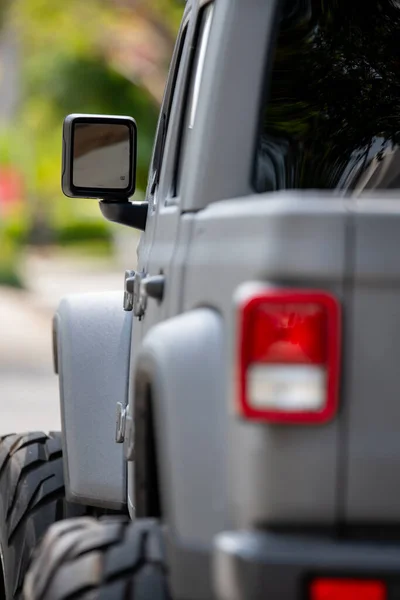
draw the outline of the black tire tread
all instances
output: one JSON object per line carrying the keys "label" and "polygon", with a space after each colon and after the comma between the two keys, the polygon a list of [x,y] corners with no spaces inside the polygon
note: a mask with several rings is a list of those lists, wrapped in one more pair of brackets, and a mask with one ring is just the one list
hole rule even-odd
{"label": "black tire tread", "polygon": [[42,432],[32,432],[24,434],[13,434],[0,437],[0,522],[3,551],[8,556],[7,577],[9,588],[8,594],[15,598],[21,597],[23,579],[35,547],[41,540],[49,526],[54,522],[66,517],[84,514],[86,508],[76,505],[69,505],[65,500],[65,492],[63,472],[61,434],[55,431],[48,435]]}
{"label": "black tire tread", "polygon": [[[64,491],[64,485],[62,463],[61,437],[48,437],[44,434],[31,433],[26,435],[19,435],[7,437],[4,444],[0,447],[0,486],[6,481],[8,491],[7,498],[8,541],[21,520],[29,514],[29,510],[34,504],[34,497],[38,495],[45,482],[55,478],[51,491],[44,491],[42,495],[42,501],[51,493]],[[49,464],[57,460],[56,466]],[[25,493],[20,493],[23,487]]]}
{"label": "black tire tread", "polygon": [[26,577],[24,587],[24,600],[31,600],[111,600],[169,600],[162,533],[159,523],[151,519],[142,519],[133,523],[124,518],[110,518],[97,520],[90,518],[78,518],[58,523],[51,527],[41,545]]}

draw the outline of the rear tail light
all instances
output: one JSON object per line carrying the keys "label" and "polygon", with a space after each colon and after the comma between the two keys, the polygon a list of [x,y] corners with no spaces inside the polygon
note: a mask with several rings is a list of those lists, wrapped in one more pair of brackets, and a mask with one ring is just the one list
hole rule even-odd
{"label": "rear tail light", "polygon": [[387,592],[385,584],[381,581],[375,580],[336,579],[335,579],[317,579],[311,583],[309,597],[310,600],[387,600]]}
{"label": "rear tail light", "polygon": [[278,423],[322,423],[332,418],[337,410],[339,375],[340,329],[340,308],[336,299],[327,293],[315,291],[268,290],[252,296],[240,305],[239,344],[239,410],[246,419]]}

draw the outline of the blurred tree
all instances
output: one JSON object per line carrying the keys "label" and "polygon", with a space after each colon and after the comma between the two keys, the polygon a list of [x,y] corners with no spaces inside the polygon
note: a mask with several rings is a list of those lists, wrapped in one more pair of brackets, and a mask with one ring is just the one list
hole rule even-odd
{"label": "blurred tree", "polygon": [[6,9],[7,11],[10,1],[11,0],[0,0],[0,28],[3,26],[6,14]]}
{"label": "blurred tree", "polygon": [[183,0],[154,0],[150,3],[144,0],[106,0],[118,9],[117,14],[121,15],[110,29],[110,35],[103,38],[102,43],[103,50],[113,66],[117,70],[133,82],[138,82],[149,91],[157,103],[161,101],[163,92],[165,76],[169,65],[169,61],[182,13]]}
{"label": "blurred tree", "polygon": [[[138,191],[144,190],[147,182],[147,172],[161,97],[177,27],[182,13],[182,4],[177,0],[155,0],[150,7],[144,2],[132,0],[70,0],[64,3],[51,0],[13,0],[9,3],[11,23],[21,42],[23,53],[22,67],[23,97],[17,121],[0,134],[0,144],[7,147],[7,157],[12,156],[24,171],[35,212],[68,216],[80,211],[87,215],[93,203],[56,202],[60,198],[61,130],[63,117],[70,112],[92,112],[133,115],[138,123]],[[0,0],[0,19],[3,14],[7,0]]]}

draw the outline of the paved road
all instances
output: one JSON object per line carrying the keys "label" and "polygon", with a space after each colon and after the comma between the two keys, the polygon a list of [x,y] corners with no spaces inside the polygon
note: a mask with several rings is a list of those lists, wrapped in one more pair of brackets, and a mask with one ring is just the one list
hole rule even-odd
{"label": "paved road", "polygon": [[123,270],[118,268],[103,270],[100,265],[78,264],[49,259],[38,259],[29,262],[27,281],[29,291],[23,292],[0,287],[0,434],[17,431],[58,429],[60,425],[58,386],[58,378],[53,372],[51,340],[51,322],[54,311],[61,297],[70,293],[115,290],[123,289]]}
{"label": "paved road", "polygon": [[52,362],[50,326],[51,320],[50,314],[42,313],[33,307],[25,294],[11,290],[0,289],[0,434],[30,430],[46,430],[58,429],[60,421],[58,399],[58,379],[53,373]]}

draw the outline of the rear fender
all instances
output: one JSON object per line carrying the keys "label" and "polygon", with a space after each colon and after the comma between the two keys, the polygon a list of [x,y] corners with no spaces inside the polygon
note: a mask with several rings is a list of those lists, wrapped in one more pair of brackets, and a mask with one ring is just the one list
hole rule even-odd
{"label": "rear fender", "polygon": [[139,446],[143,437],[140,431],[143,406],[146,402],[144,394],[150,390],[157,458],[162,517],[168,523],[169,561],[173,594],[177,597],[185,597],[196,590],[195,597],[208,597],[208,562],[214,536],[231,524],[231,500],[228,495],[227,472],[226,473],[228,447],[227,438],[229,419],[225,385],[227,364],[224,323],[220,314],[210,308],[198,308],[158,324],[148,332],[135,359],[134,396],[134,462],[128,466],[128,489],[138,517],[142,516],[140,508],[141,487],[137,481],[146,481],[146,472],[140,473],[146,463],[139,458],[146,449]]}

